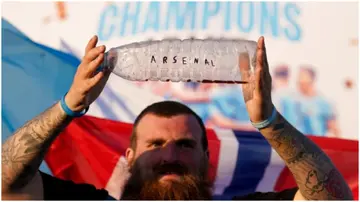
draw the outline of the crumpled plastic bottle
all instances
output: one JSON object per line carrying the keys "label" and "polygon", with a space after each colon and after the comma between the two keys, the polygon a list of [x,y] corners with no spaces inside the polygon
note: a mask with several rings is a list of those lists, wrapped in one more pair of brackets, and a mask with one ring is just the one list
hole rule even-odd
{"label": "crumpled plastic bottle", "polygon": [[[257,44],[255,41],[243,40],[215,39],[187,39],[183,40],[175,39],[166,39],[158,41],[147,41],[129,44],[113,48],[106,52],[104,60],[100,68],[110,68],[113,73],[125,79],[133,81],[168,81],[177,82],[181,81],[186,82],[206,82],[241,83],[248,82],[247,80],[251,74],[254,74]],[[240,74],[240,67],[244,69]]]}

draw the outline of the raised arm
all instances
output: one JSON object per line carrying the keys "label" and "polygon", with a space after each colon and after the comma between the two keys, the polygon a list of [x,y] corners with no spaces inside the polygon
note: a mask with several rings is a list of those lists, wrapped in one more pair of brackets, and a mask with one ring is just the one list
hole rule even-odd
{"label": "raised arm", "polygon": [[[2,194],[16,197],[16,195],[24,194],[34,199],[43,199],[43,186],[40,174],[38,169],[47,151],[51,144],[64,128],[70,123],[73,118],[65,113],[59,102],[54,105],[33,119],[29,121],[15,132],[12,136],[8,138],[2,147]],[[78,68],[71,87],[65,98],[65,102],[69,109],[75,112],[80,112],[84,110],[99,96],[105,85],[111,71],[95,73],[96,69],[103,61],[105,48],[104,46],[95,47],[97,43],[97,37],[93,37],[89,42],[86,48],[86,54]]]}
{"label": "raised arm", "polygon": [[326,154],[314,143],[285,120],[282,115],[277,114],[277,117],[273,123],[268,127],[260,130],[261,134],[268,140],[271,145],[285,162],[287,166],[293,175],[299,188],[301,195],[298,199],[319,200],[351,200],[352,196],[351,192],[346,182],[340,173]]}
{"label": "raised arm", "polygon": [[[298,186],[299,190],[294,199],[321,200],[351,200],[352,196],[351,192],[345,180],[329,158],[319,147],[285,120],[279,113],[276,113],[274,119],[269,126],[260,129],[261,134],[266,138],[271,145],[285,162],[287,166],[292,173]],[[249,82],[243,85],[244,98],[250,118],[253,123],[259,123],[265,120],[269,120],[275,109],[271,99],[271,78],[267,61],[264,40],[262,36],[258,42],[256,67],[254,76],[249,73],[249,64],[240,63],[241,76]]]}
{"label": "raised arm", "polygon": [[70,122],[73,119],[67,115],[61,108],[59,104],[56,104],[47,110],[28,122],[20,128],[10,137],[6,141],[2,147],[2,193],[12,192],[16,192],[24,188],[35,176],[48,148],[57,136]]}

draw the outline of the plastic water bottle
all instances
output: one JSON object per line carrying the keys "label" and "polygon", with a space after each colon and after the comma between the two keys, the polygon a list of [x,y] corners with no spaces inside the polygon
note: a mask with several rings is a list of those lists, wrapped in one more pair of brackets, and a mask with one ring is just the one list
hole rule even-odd
{"label": "plastic water bottle", "polygon": [[147,41],[138,43],[134,43],[113,48],[106,52],[104,61],[100,68],[111,68],[113,73],[125,79],[135,81],[170,81],[177,82],[181,81],[186,82],[211,82],[240,83],[247,82],[246,78],[242,78],[239,67],[246,68],[248,76],[254,73],[257,43],[255,41],[241,40],[213,39],[187,39],[183,40],[175,39],[166,39],[159,41]]}

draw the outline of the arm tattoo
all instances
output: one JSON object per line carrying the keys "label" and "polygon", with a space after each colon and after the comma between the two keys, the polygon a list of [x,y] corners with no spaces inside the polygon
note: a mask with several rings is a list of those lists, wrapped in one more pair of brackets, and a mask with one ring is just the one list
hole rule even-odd
{"label": "arm tattoo", "polygon": [[326,200],[330,199],[335,200],[341,200],[352,199],[352,194],[346,182],[342,176],[325,153],[314,143],[291,125],[279,114],[274,124],[270,127],[260,131],[285,162],[287,166],[292,173],[296,181],[300,191],[305,198],[312,200]]}
{"label": "arm tattoo", "polygon": [[71,121],[71,117],[68,117],[62,110],[58,104],[56,104],[47,110],[28,122],[20,128],[10,137],[5,142],[2,147],[2,191],[15,191],[20,189],[26,185],[35,175],[44,157],[47,150],[53,141],[57,136]]}

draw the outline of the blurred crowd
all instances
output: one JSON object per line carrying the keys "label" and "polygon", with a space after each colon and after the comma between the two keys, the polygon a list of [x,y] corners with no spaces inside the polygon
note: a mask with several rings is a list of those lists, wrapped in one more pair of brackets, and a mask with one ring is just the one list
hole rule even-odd
{"label": "blurred crowd", "polygon": [[[328,100],[316,89],[316,71],[310,66],[301,66],[297,77],[296,88],[289,87],[290,69],[287,65],[279,65],[272,69],[272,96],[273,102],[277,109],[288,121],[304,134],[322,136],[340,137],[335,111]],[[177,83],[165,82],[139,82],[138,85],[149,90],[155,94],[163,97],[167,99],[179,101],[191,107],[202,119],[207,126],[213,128],[222,128],[246,131],[255,131],[251,124],[246,110],[246,106],[243,98],[241,85],[229,84],[195,83],[189,82],[190,83],[181,82]]]}

